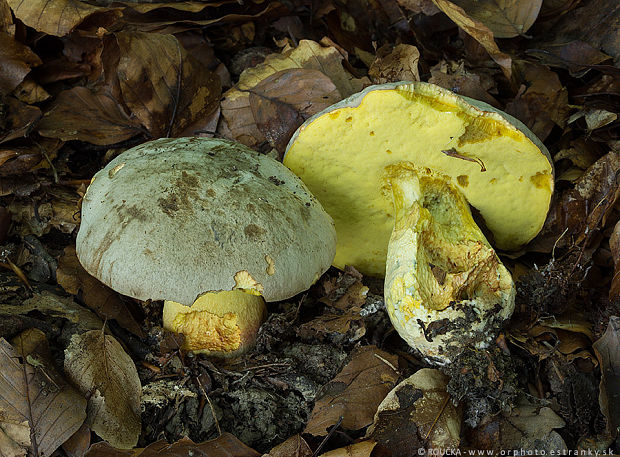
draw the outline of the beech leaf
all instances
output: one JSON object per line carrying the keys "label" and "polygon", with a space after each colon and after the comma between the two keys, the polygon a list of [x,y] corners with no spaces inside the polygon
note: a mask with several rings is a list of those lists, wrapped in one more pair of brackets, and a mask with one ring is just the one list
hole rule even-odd
{"label": "beech leaf", "polygon": [[115,338],[97,330],[78,335],[74,335],[69,346],[65,351],[64,369],[67,375],[84,395],[89,395],[87,411],[87,424],[102,438],[107,441],[114,447],[121,449],[130,449],[136,445],[141,431],[140,410],[141,385],[136,368],[132,360]]}
{"label": "beech leaf", "polygon": [[524,34],[533,24],[538,16],[543,2],[542,0],[453,0],[454,3],[464,9],[467,14],[478,21],[485,24],[493,33],[496,38],[510,38]]}

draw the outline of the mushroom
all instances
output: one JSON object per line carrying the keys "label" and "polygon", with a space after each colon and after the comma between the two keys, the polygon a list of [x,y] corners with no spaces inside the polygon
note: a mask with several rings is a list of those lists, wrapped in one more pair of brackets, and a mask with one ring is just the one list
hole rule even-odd
{"label": "mushroom", "polygon": [[511,276],[473,219],[469,204],[478,211],[499,249],[516,250],[532,239],[541,229],[547,213],[553,188],[553,170],[547,149],[521,122],[487,104],[460,96],[432,84],[416,82],[372,86],[338,103],[307,120],[297,131],[287,146],[284,163],[302,179],[335,221],[338,240],[334,265],[340,268],[350,264],[365,274],[385,277],[385,302],[391,319],[399,334],[430,361],[440,364],[448,363],[466,347],[485,347],[494,339],[497,329],[513,312],[515,291]]}
{"label": "mushroom", "polygon": [[299,179],[279,162],[232,141],[200,138],[157,139],[125,151],[94,176],[82,201],[82,220],[76,243],[78,258],[87,271],[117,292],[142,300],[164,300],[164,328],[185,334],[185,349],[220,356],[238,355],[251,347],[259,327],[265,316],[265,301],[285,300],[310,287],[330,265],[334,256],[336,239],[332,220]]}

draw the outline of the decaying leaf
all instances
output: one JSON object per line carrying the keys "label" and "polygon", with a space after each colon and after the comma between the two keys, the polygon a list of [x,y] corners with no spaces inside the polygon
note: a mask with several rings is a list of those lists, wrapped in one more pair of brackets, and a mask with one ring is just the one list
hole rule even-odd
{"label": "decaying leaf", "polygon": [[0,143],[12,140],[24,136],[32,126],[39,118],[41,114],[40,109],[34,106],[27,105],[16,98],[10,96],[0,100]]}
{"label": "decaying leaf", "polygon": [[546,139],[554,126],[565,127],[569,114],[568,93],[563,87],[557,74],[543,65],[520,61],[515,63],[516,75],[522,83],[521,88],[515,99],[507,104],[505,111],[519,119],[531,129],[542,141]]}
{"label": "decaying leaf", "polygon": [[417,455],[420,448],[440,449],[457,448],[460,442],[461,420],[461,413],[452,403],[446,389],[448,378],[438,370],[425,368],[420,370],[397,385],[379,405],[374,421],[365,436],[377,442],[377,446],[387,449],[393,455]]}
{"label": "decaying leaf", "polygon": [[63,443],[62,448],[69,457],[84,457],[91,443],[91,429],[84,423],[68,440]]}
{"label": "decaying leaf", "polygon": [[87,423],[93,431],[116,448],[127,449],[135,446],[141,431],[140,408],[141,384],[134,363],[115,338],[100,331],[90,331],[80,335],[73,335],[70,344],[65,351],[64,369],[67,375],[83,394],[89,396],[87,411]]}
{"label": "decaying leaf", "polygon": [[384,46],[377,51],[376,58],[369,70],[369,74],[374,84],[380,84],[389,82],[408,81],[419,81],[420,79],[418,68],[418,63],[420,56],[418,49],[414,46],[406,44],[400,44],[391,49],[391,46]]}
{"label": "decaying leaf", "polygon": [[41,59],[28,47],[17,41],[12,37],[7,34],[0,31],[0,63],[2,70],[0,73],[0,95],[6,95],[12,92],[24,79],[30,71],[31,67],[39,65],[42,63]]}
{"label": "decaying leaf", "polygon": [[372,452],[375,447],[377,443],[371,440],[366,440],[344,447],[345,448],[336,449],[320,455],[320,457],[371,457]]}
{"label": "decaying leaf", "polygon": [[74,246],[68,246],[59,260],[58,267],[56,274],[58,283],[70,294],[77,295],[81,292],[83,301],[103,319],[115,319],[122,327],[143,338],[144,333],[118,294],[89,274],[81,265],[77,257]]}
{"label": "decaying leaf", "polygon": [[615,226],[609,240],[609,244],[614,264],[614,273],[609,293],[609,299],[613,300],[620,295],[620,221],[618,221]]}
{"label": "decaying leaf", "polygon": [[487,75],[474,73],[466,68],[464,62],[449,62],[443,61],[430,69],[431,77],[427,82],[438,85],[461,95],[485,102],[495,107],[499,107],[499,103],[488,91],[495,89],[493,79]]}
{"label": "decaying leaf", "polygon": [[607,420],[607,429],[613,436],[617,431],[620,426],[620,318],[616,316],[612,316],[609,321],[607,328],[603,336],[596,341],[593,346],[601,365],[601,376],[599,400],[600,407]]}
{"label": "decaying leaf", "polygon": [[461,7],[470,16],[474,19],[486,25],[493,33],[496,38],[510,38],[525,34],[537,18],[543,2],[542,0],[455,0],[452,2]]}
{"label": "decaying leaf", "polygon": [[200,443],[195,443],[188,438],[184,438],[172,444],[169,443],[164,440],[157,441],[142,449],[123,450],[115,449],[107,443],[102,442],[92,445],[85,457],[185,457],[189,456],[198,457],[260,457],[261,454],[255,451],[244,444],[235,437],[229,433],[224,433],[216,439]]}
{"label": "decaying leaf", "polygon": [[174,36],[136,32],[121,32],[115,35],[120,52],[120,58],[117,69],[123,100],[127,106],[153,137],[175,136],[197,120],[207,117],[217,109],[221,92],[221,85],[219,77],[191,55],[187,53]]}
{"label": "decaying leaf", "polygon": [[7,0],[8,3],[16,17],[29,26],[36,30],[41,31],[54,36],[65,36],[72,30],[90,16],[96,13],[110,11],[110,9],[91,5],[85,2],[77,0]]}
{"label": "decaying leaf", "polygon": [[341,96],[330,79],[318,70],[304,69],[289,69],[272,74],[248,91],[250,108],[257,127],[270,144],[283,154],[290,139],[294,132],[305,120],[340,100]]}
{"label": "decaying leaf", "polygon": [[518,406],[513,409],[510,414],[496,417],[481,425],[471,434],[473,447],[488,450],[499,451],[509,449],[537,449],[539,453],[544,450],[547,454],[552,450],[559,453],[567,449],[566,445],[561,437],[555,430],[564,426],[565,422],[550,408],[535,405],[525,400],[521,400]]}
{"label": "decaying leaf", "polygon": [[29,330],[19,336],[13,346],[0,337],[0,454],[7,457],[32,455],[37,456],[49,456],[82,425],[86,416],[86,400],[59,375],[52,362],[44,335],[39,330]]}
{"label": "decaying leaf", "polygon": [[398,358],[372,346],[365,346],[355,351],[351,360],[334,379],[324,386],[319,393],[304,433],[322,437],[328,433],[328,428],[338,423],[342,416],[342,422],[341,427],[346,430],[358,430],[371,424],[378,405],[395,385],[398,378]]}
{"label": "decaying leaf", "polygon": [[129,118],[124,112],[117,101],[107,94],[103,93],[95,93],[85,87],[76,87],[60,93],[56,98],[37,125],[37,130],[42,136],[56,138],[63,140],[80,140],[99,145],[108,145],[122,142],[145,132],[138,122]]}
{"label": "decaying leaf", "polygon": [[250,97],[251,91],[264,80],[281,71],[300,68],[319,71],[332,82],[340,96],[346,97],[361,90],[365,84],[369,83],[368,78],[356,79],[343,68],[342,64],[343,56],[334,46],[325,47],[315,42],[303,39],[296,48],[286,48],[279,54],[272,54],[266,57],[265,61],[255,67],[246,69],[241,75],[237,85],[225,93],[221,103],[222,111],[222,118],[218,130],[223,136],[253,147],[265,142],[267,139],[256,124],[250,104]]}
{"label": "decaying leaf", "polygon": [[462,8],[447,0],[433,0],[436,5],[442,11],[463,30],[484,47],[491,57],[500,67],[507,78],[511,78],[511,60],[510,56],[500,51],[494,39],[493,32],[484,24],[468,16],[466,12]]}
{"label": "decaying leaf", "polygon": [[287,440],[271,449],[264,457],[312,457],[313,453],[310,447],[301,435],[297,434],[288,438]]}

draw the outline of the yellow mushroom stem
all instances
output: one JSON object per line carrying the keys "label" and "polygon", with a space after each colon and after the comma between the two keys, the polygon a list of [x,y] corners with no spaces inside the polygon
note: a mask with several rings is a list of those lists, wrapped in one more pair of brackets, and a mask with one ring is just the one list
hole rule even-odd
{"label": "yellow mushroom stem", "polygon": [[386,189],[393,197],[395,222],[388,249],[385,283],[385,303],[393,325],[407,343],[416,348],[426,357],[438,363],[448,363],[450,359],[467,347],[486,347],[494,338],[501,323],[511,315],[514,308],[515,287],[510,274],[505,268],[473,219],[469,206],[465,198],[449,179],[426,169],[420,170],[410,163],[401,163],[386,167]]}
{"label": "yellow mushroom stem", "polygon": [[266,306],[263,297],[251,290],[238,289],[229,291],[208,292],[199,296],[191,306],[186,306],[173,301],[164,301],[163,324],[164,328],[176,333],[182,333],[185,339],[183,348],[198,353],[221,357],[233,357],[248,351],[254,344],[258,330],[266,316]]}

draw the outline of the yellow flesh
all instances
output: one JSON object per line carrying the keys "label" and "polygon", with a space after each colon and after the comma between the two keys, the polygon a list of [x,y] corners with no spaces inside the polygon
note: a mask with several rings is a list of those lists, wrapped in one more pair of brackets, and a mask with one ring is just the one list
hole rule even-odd
{"label": "yellow flesh", "polygon": [[[422,94],[400,89],[370,91],[357,107],[339,108],[320,116],[304,127],[284,157],[284,164],[299,176],[335,220],[338,242],[334,265],[341,268],[348,264],[367,274],[383,276],[389,238],[394,225],[392,195],[385,188],[385,167],[402,162],[412,162],[421,169],[427,167],[450,178],[465,196],[471,205],[478,209],[495,237],[494,243],[501,249],[516,249],[532,239],[542,227],[548,208],[553,186],[552,169],[548,159],[531,140],[495,113],[482,113],[461,100],[458,107],[453,98],[435,94]],[[482,162],[487,170],[482,173],[480,164],[441,153],[452,150],[463,157]]]}
{"label": "yellow flesh", "polygon": [[209,292],[200,296],[191,307],[186,306],[172,301],[166,301],[164,305],[163,320],[164,328],[177,333],[183,333],[185,337],[184,349],[199,352],[223,356],[239,353],[253,344],[256,334],[265,316],[265,302],[261,296],[241,290]]}

